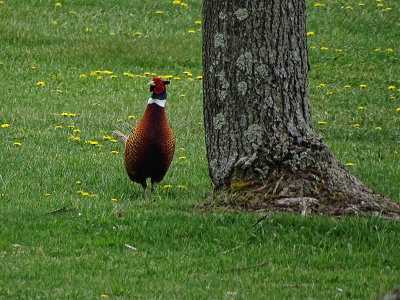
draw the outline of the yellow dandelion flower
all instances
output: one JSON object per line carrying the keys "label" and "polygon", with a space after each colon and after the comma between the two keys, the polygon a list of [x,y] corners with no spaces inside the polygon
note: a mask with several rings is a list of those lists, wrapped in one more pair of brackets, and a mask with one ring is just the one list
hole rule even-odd
{"label": "yellow dandelion flower", "polygon": [[380,3],[376,5],[379,7],[383,7],[383,5],[384,4]]}
{"label": "yellow dandelion flower", "polygon": [[349,5],[349,6],[344,7],[347,9],[353,9],[353,7]]}
{"label": "yellow dandelion flower", "polygon": [[50,193],[46,193],[45,192],[44,196],[48,197],[52,195]]}
{"label": "yellow dandelion flower", "polygon": [[52,22],[50,23],[54,25],[58,23],[57,22],[56,20],[52,20],[54,21],[50,21]]}
{"label": "yellow dandelion flower", "polygon": [[188,30],[188,33],[192,33],[191,34],[196,32],[193,30]]}
{"label": "yellow dandelion flower", "polygon": [[[75,128],[75,126],[73,125],[69,125],[66,127],[71,128]],[[68,115],[68,114],[67,113],[67,115]]]}
{"label": "yellow dandelion flower", "polygon": [[163,188],[171,188],[173,186],[168,184],[166,185],[164,185]]}
{"label": "yellow dandelion flower", "polygon": [[73,132],[78,132],[78,133],[82,131],[79,129],[74,129]]}
{"label": "yellow dandelion flower", "polygon": [[1,128],[6,128],[10,126],[10,124],[6,123],[4,124],[3,125],[2,123]]}
{"label": "yellow dandelion flower", "polygon": [[179,159],[186,159],[188,158],[184,156],[180,156]]}
{"label": "yellow dandelion flower", "polygon": [[123,122],[123,120],[121,119],[117,119],[118,124],[119,123]]}
{"label": "yellow dandelion flower", "polygon": [[103,135],[103,140],[109,141],[111,138],[111,136],[105,135]]}
{"label": "yellow dandelion flower", "polygon": [[318,124],[322,125],[327,123],[324,121],[320,121],[319,120]]}
{"label": "yellow dandelion flower", "polygon": [[75,192],[78,194],[82,194],[83,192],[83,190],[79,190]]}
{"label": "yellow dandelion flower", "polygon": [[315,2],[314,7],[322,7],[326,5],[321,3],[320,3],[316,3]]}
{"label": "yellow dandelion flower", "polygon": [[38,86],[44,87],[46,84],[44,83],[46,82],[41,81],[37,82],[36,86],[37,85]]}
{"label": "yellow dandelion flower", "polygon": [[74,113],[68,113],[68,117],[69,116],[73,117],[77,115]]}
{"label": "yellow dandelion flower", "polygon": [[350,88],[352,86],[348,84],[343,87],[347,88]]}
{"label": "yellow dandelion flower", "polygon": [[59,125],[56,125],[55,128],[57,129],[61,129],[63,127]]}
{"label": "yellow dandelion flower", "polygon": [[387,50],[386,48],[386,51],[391,52],[393,52],[393,49],[392,48],[388,48]]}
{"label": "yellow dandelion flower", "polygon": [[182,1],[177,0],[176,0],[171,3],[175,5],[182,3],[180,2]]}
{"label": "yellow dandelion flower", "polygon": [[342,52],[344,50],[340,49],[335,49],[337,53],[338,52]]}
{"label": "yellow dandelion flower", "polygon": [[95,102],[91,104],[94,106],[99,106],[101,104],[97,102]]}
{"label": "yellow dandelion flower", "polygon": [[103,298],[107,298],[110,297],[106,294],[102,294],[101,297]]}
{"label": "yellow dandelion flower", "polygon": [[378,130],[382,130],[382,127],[379,126],[374,129]]}
{"label": "yellow dandelion flower", "polygon": [[64,93],[63,92],[61,89],[57,89],[56,92],[60,94]]}
{"label": "yellow dandelion flower", "polygon": [[307,36],[310,36],[316,34],[314,32],[310,31],[311,32],[307,32]]}
{"label": "yellow dandelion flower", "polygon": [[325,95],[329,95],[328,96],[333,94],[334,93],[330,91],[325,93],[327,94]]}
{"label": "yellow dandelion flower", "polygon": [[60,7],[63,5],[59,2],[58,2],[54,4],[56,5],[54,6]]}
{"label": "yellow dandelion flower", "polygon": [[180,94],[179,97],[185,97],[187,95],[183,94]]}
{"label": "yellow dandelion flower", "polygon": [[159,10],[158,10],[154,13],[159,14],[163,14],[163,11]]}
{"label": "yellow dandelion flower", "polygon": [[85,30],[86,32],[90,32],[93,30],[89,27],[86,27]]}
{"label": "yellow dandelion flower", "polygon": [[203,122],[198,122],[198,125],[202,126],[203,124]]}
{"label": "yellow dandelion flower", "polygon": [[80,140],[80,137],[74,137],[73,140],[78,141]]}
{"label": "yellow dandelion flower", "polygon": [[364,6],[366,4],[362,3],[357,4],[360,6]]}
{"label": "yellow dandelion flower", "polygon": [[76,181],[75,183],[79,185],[81,184],[81,181]]}
{"label": "yellow dandelion flower", "polygon": [[197,76],[196,79],[201,80],[203,79],[203,76]]}
{"label": "yellow dandelion flower", "polygon": [[112,150],[111,153],[114,154],[118,154],[118,151]]}
{"label": "yellow dandelion flower", "polygon": [[183,2],[180,4],[182,7],[187,7],[188,6],[187,3]]}
{"label": "yellow dandelion flower", "polygon": [[352,126],[356,128],[360,127],[360,124],[355,124]]}
{"label": "yellow dandelion flower", "polygon": [[130,115],[129,114],[128,119],[135,119],[135,116],[134,115]]}
{"label": "yellow dandelion flower", "polygon": [[132,35],[135,36],[142,35],[142,32],[136,31],[137,32],[133,32]]}
{"label": "yellow dandelion flower", "polygon": [[394,90],[396,87],[392,85],[390,86],[388,86],[389,91],[390,90]]}
{"label": "yellow dandelion flower", "polygon": [[382,50],[380,48],[376,48],[375,47],[374,51],[378,52]]}
{"label": "yellow dandelion flower", "polygon": [[89,193],[85,192],[82,192],[81,195],[84,196],[89,196]]}
{"label": "yellow dandelion flower", "polygon": [[396,110],[396,111],[400,111],[400,107],[399,106]]}
{"label": "yellow dandelion flower", "polygon": [[80,74],[79,77],[82,78],[86,78],[88,76],[85,74]]}
{"label": "yellow dandelion flower", "polygon": [[195,21],[195,24],[197,24],[201,25],[202,23],[202,21]]}
{"label": "yellow dandelion flower", "polygon": [[90,194],[89,196],[93,198],[97,198],[98,196],[98,194]]}
{"label": "yellow dandelion flower", "polygon": [[118,200],[115,198],[111,198],[111,201],[116,202]]}
{"label": "yellow dandelion flower", "polygon": [[177,187],[181,189],[184,189],[186,187],[183,185],[178,185]]}
{"label": "yellow dandelion flower", "polygon": [[349,162],[344,165],[348,166],[353,166],[356,164]]}
{"label": "yellow dandelion flower", "polygon": [[361,89],[362,88],[366,88],[367,85],[365,84],[360,84]]}
{"label": "yellow dandelion flower", "polygon": [[329,48],[325,46],[320,47],[321,50],[328,50]]}
{"label": "yellow dandelion flower", "polygon": [[117,143],[118,141],[119,140],[113,139],[111,139],[110,142]]}
{"label": "yellow dandelion flower", "polygon": [[178,150],[183,151],[185,151],[185,148],[181,147],[179,148],[178,149]]}
{"label": "yellow dandelion flower", "polygon": [[13,144],[18,147],[22,145],[20,142],[14,142]]}
{"label": "yellow dandelion flower", "polygon": [[360,110],[364,110],[366,108],[361,106],[357,108]]}

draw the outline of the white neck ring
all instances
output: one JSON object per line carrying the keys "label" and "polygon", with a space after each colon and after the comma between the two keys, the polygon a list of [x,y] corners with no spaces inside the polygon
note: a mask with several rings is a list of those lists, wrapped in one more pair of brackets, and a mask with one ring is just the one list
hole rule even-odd
{"label": "white neck ring", "polygon": [[151,97],[149,98],[147,103],[149,104],[153,104],[154,103],[161,107],[164,107],[166,102],[166,98],[165,100],[155,99],[154,99]]}

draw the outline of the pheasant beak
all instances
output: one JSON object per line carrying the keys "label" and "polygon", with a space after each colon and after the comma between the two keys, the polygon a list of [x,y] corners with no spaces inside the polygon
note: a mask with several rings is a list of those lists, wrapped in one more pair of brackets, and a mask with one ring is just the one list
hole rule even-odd
{"label": "pheasant beak", "polygon": [[147,84],[150,86],[149,89],[150,92],[153,92],[156,85],[154,82],[155,81],[151,81]]}

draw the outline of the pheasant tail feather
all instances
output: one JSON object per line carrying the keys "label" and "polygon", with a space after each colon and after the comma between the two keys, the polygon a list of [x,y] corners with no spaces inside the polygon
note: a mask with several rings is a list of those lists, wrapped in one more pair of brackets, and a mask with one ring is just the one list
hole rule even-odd
{"label": "pheasant tail feather", "polygon": [[126,144],[128,137],[120,132],[118,131],[113,131],[112,134],[118,138],[120,142],[124,145],[125,148]]}

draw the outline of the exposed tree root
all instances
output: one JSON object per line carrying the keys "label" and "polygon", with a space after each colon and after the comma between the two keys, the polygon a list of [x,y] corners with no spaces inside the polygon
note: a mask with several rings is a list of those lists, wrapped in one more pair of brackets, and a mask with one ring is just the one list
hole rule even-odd
{"label": "exposed tree root", "polygon": [[[315,214],[324,214],[332,216],[353,215],[379,215],[400,220],[400,203],[381,195],[375,194],[360,183],[350,185],[348,189],[337,190],[327,187],[323,178],[313,173],[303,173],[295,175],[290,175],[272,176],[266,181],[234,181],[228,189],[216,191],[208,196],[207,202],[201,206],[203,209],[224,208],[265,213],[276,212],[286,212],[297,213],[303,216]],[[357,180],[353,176],[351,179]]]}

